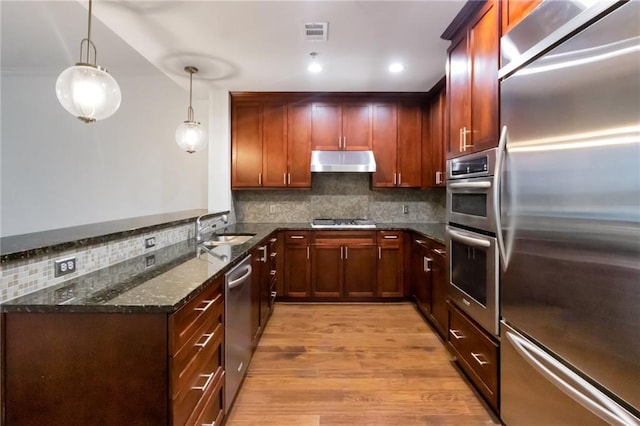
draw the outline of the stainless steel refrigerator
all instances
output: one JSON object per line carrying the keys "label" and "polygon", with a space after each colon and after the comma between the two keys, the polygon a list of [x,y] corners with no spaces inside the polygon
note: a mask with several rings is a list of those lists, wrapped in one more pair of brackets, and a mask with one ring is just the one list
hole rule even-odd
{"label": "stainless steel refrigerator", "polygon": [[640,424],[640,2],[564,1],[544,1],[534,12],[501,39],[501,137],[497,161],[500,171],[495,178],[500,188],[498,245],[501,259],[501,371],[501,418],[508,425],[539,425]]}

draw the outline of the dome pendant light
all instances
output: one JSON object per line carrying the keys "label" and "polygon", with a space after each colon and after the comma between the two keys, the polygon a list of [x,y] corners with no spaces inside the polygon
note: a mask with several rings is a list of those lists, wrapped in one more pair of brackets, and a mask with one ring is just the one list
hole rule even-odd
{"label": "dome pendant light", "polygon": [[192,66],[188,66],[183,69],[190,74],[189,106],[188,109],[187,120],[177,127],[175,135],[177,144],[188,153],[193,153],[204,146],[206,143],[206,133],[201,123],[194,120],[194,112],[192,106],[192,80],[193,74],[198,72],[197,68]]}
{"label": "dome pendant light", "polygon": [[[121,93],[117,82],[105,69],[96,65],[97,50],[91,38],[92,0],[89,0],[88,17],[88,36],[81,41],[80,52],[80,62],[64,70],[59,76],[56,82],[56,95],[62,106],[70,113],[87,124],[109,117],[117,111],[121,102]],[[84,52],[87,57],[82,57]],[[93,58],[90,57],[93,50]]]}

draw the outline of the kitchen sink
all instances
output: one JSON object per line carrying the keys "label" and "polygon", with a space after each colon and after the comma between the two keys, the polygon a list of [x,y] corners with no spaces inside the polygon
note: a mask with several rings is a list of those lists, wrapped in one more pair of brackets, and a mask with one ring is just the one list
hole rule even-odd
{"label": "kitchen sink", "polygon": [[214,235],[208,240],[201,243],[204,247],[209,248],[221,245],[237,245],[242,244],[248,241],[256,235],[254,234],[223,234],[219,235]]}

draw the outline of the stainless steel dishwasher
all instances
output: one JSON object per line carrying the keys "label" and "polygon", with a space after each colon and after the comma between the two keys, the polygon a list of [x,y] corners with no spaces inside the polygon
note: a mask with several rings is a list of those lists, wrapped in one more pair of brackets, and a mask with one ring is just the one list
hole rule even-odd
{"label": "stainless steel dishwasher", "polygon": [[251,256],[249,255],[225,275],[225,374],[226,378],[225,389],[225,415],[228,411],[234,400],[241,382],[246,372],[251,356],[251,289],[252,277]]}

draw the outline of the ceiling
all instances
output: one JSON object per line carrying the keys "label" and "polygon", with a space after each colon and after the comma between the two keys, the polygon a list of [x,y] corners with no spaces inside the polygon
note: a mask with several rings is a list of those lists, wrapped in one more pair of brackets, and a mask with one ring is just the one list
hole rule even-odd
{"label": "ceiling", "polygon": [[[446,50],[450,42],[440,39],[440,35],[466,1],[350,1],[346,0],[320,1],[303,0],[295,1],[183,1],[93,0],[94,21],[92,38],[98,49],[98,64],[107,67],[116,78],[119,72],[146,72],[151,63],[181,84],[188,85],[188,76],[182,69],[188,64],[200,69],[193,82],[236,91],[426,91],[445,74]],[[30,2],[2,0],[2,68],[66,67],[78,61],[80,39],[86,36],[87,1]],[[306,22],[328,22],[328,41],[304,41],[302,25]],[[307,72],[311,52],[317,52],[324,69],[319,75]],[[401,61],[406,69],[398,74],[390,74],[387,69],[391,61]]]}

